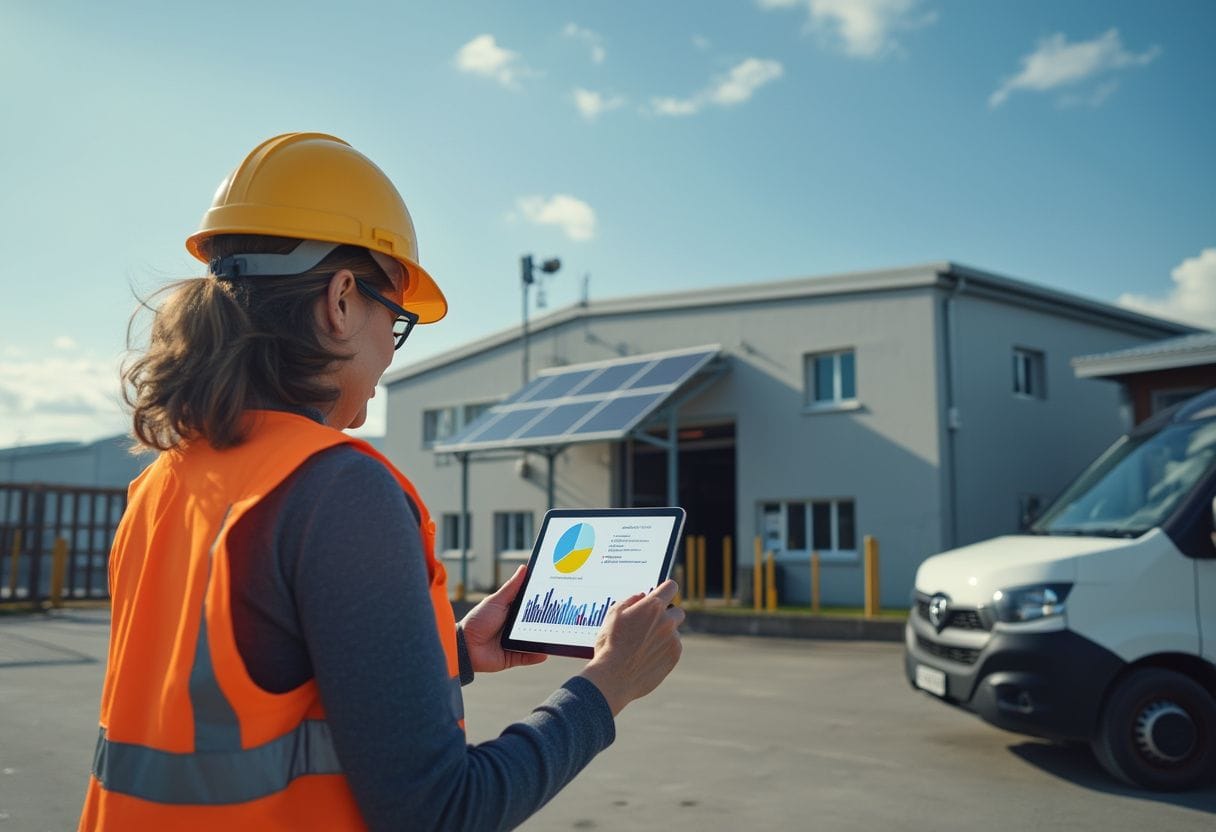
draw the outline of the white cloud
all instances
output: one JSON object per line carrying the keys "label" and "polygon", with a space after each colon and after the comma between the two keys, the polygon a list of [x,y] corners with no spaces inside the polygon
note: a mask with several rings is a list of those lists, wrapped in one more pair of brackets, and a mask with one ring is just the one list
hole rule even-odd
{"label": "white cloud", "polygon": [[492,34],[481,34],[459,48],[455,57],[456,65],[461,71],[492,79],[508,89],[517,89],[521,78],[532,74],[523,63],[518,53],[500,47]]}
{"label": "white cloud", "polygon": [[783,66],[777,61],[748,58],[731,69],[727,76],[711,89],[709,97],[714,103],[724,106],[732,106],[747,101],[758,88],[781,77],[783,73]]}
{"label": "white cloud", "polygon": [[651,109],[655,114],[667,116],[686,116],[695,114],[708,104],[726,107],[734,106],[746,102],[762,86],[780,78],[784,73],[783,66],[777,61],[753,58],[747,58],[732,68],[726,75],[715,79],[710,85],[688,98],[656,97],[651,99]]}
{"label": "white cloud", "polygon": [[84,354],[62,357],[51,354],[18,356],[16,350],[5,349],[0,364],[0,446],[59,440],[89,440],[123,431],[129,424],[121,405],[118,363],[102,361]]}
{"label": "white cloud", "polygon": [[582,116],[589,121],[595,120],[600,114],[620,107],[626,102],[622,96],[606,96],[601,93],[580,88],[576,88],[573,92],[573,97],[577,108]]}
{"label": "white cloud", "polygon": [[893,35],[896,31],[918,28],[936,20],[936,12],[916,13],[921,0],[757,0],[760,7],[767,10],[781,10],[804,6],[808,9],[808,29],[817,32],[839,46],[849,56],[861,58],[877,58],[899,46]]}
{"label": "white cloud", "polygon": [[710,40],[702,35],[698,34],[694,34],[691,39],[693,46],[699,50],[704,51],[709,49],[712,44]]}
{"label": "white cloud", "polygon": [[1193,325],[1216,330],[1216,247],[1204,249],[1198,256],[1186,259],[1171,271],[1171,276],[1174,286],[1165,297],[1156,298],[1131,294],[1121,295],[1117,301],[1118,305],[1138,311],[1189,323]]}
{"label": "white cloud", "polygon": [[77,344],[74,339],[69,336],[63,335],[57,337],[52,341],[52,345],[55,349],[69,351],[77,348]]}
{"label": "white cloud", "polygon": [[669,97],[655,97],[650,100],[653,113],[666,116],[684,116],[696,114],[701,109],[701,101],[692,99],[680,99]]}
{"label": "white cloud", "polygon": [[[1113,28],[1092,40],[1069,43],[1064,33],[1056,33],[1040,41],[1034,51],[1021,58],[1022,68],[1020,72],[1005,79],[997,90],[989,97],[989,107],[994,108],[1001,106],[1012,92],[1019,90],[1046,92],[1063,87],[1080,84],[1105,74],[1130,67],[1147,65],[1159,55],[1162,50],[1156,45],[1139,54],[1129,52],[1122,43],[1118,30]],[[1110,88],[1098,100],[1099,105],[1114,90]],[[1091,101],[1098,97],[1091,93],[1087,98]]]}
{"label": "white cloud", "polygon": [[571,22],[566,24],[562,33],[564,37],[575,39],[583,42],[589,47],[591,60],[597,64],[602,64],[606,57],[606,50],[603,44],[603,38],[597,33],[588,29],[581,27]]}
{"label": "white cloud", "polygon": [[547,198],[540,196],[530,196],[520,197],[517,201],[517,206],[527,220],[535,224],[558,226],[571,240],[582,241],[593,239],[595,232],[596,218],[595,213],[589,204],[572,196],[560,194]]}

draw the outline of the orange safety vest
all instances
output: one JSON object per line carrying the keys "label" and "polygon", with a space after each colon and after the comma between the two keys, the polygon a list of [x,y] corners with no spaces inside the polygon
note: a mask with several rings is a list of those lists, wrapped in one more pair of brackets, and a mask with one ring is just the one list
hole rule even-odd
{"label": "orange safety vest", "polygon": [[227,535],[239,519],[316,452],[345,443],[383,462],[418,508],[437,630],[446,655],[454,720],[463,725],[454,615],[447,595],[445,570],[434,554],[435,525],[410,482],[368,444],[296,414],[254,410],[248,440],[235,448],[218,451],[200,440],[163,454],[131,484],[128,506],[116,533],[110,561],[112,620],[108,665],[101,701],[99,738],[79,829],[84,830],[184,830],[361,829],[365,826],[338,761],[314,679],[281,695],[264,691],[250,678],[235,642],[231,614]]}

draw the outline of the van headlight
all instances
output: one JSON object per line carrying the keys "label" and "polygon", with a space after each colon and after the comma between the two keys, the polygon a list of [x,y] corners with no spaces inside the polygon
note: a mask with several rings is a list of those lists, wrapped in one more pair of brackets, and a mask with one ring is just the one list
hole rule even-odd
{"label": "van headlight", "polygon": [[993,608],[998,620],[1007,623],[1026,622],[1064,614],[1066,606],[1065,601],[1072,587],[1072,583],[1052,583],[1017,587],[996,591],[993,596]]}

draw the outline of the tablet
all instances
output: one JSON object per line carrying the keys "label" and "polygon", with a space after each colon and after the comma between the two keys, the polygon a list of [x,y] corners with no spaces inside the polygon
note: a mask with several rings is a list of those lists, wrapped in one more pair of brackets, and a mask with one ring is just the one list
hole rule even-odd
{"label": "tablet", "polygon": [[595,509],[552,509],[546,514],[530,558],[525,584],[510,607],[501,643],[507,650],[591,658],[596,637],[608,609],[620,599],[651,590],[669,576],[686,516],[682,507],[663,508]]}

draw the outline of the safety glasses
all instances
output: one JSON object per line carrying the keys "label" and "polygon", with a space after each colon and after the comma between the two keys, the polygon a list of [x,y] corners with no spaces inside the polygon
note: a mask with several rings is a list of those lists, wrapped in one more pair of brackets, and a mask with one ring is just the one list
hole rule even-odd
{"label": "safety glasses", "polygon": [[360,293],[388,308],[395,316],[393,331],[395,338],[394,351],[402,346],[419,319],[419,315],[411,312],[384,297],[362,278],[356,278],[355,282]]}

